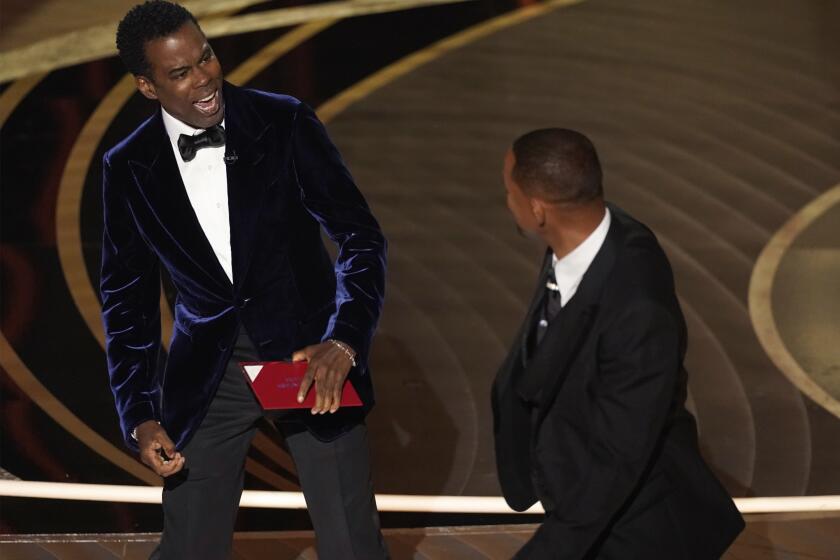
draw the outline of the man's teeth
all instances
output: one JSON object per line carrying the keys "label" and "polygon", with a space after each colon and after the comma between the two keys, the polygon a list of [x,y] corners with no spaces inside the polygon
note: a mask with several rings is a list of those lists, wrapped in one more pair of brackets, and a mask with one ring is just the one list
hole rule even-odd
{"label": "man's teeth", "polygon": [[213,99],[216,94],[216,91],[205,98],[202,99],[196,102],[197,103],[206,103]]}

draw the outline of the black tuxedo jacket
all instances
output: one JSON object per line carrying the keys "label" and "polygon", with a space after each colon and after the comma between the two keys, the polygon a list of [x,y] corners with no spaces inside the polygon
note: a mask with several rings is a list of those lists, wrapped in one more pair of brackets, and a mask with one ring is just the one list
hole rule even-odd
{"label": "black tuxedo jacket", "polygon": [[[344,341],[358,352],[357,364],[349,376],[367,407],[339,411],[334,415],[299,414],[312,431],[323,440],[335,437],[353,425],[373,403],[373,392],[367,365],[369,347],[383,301],[386,242],[377,223],[336,150],[313,111],[294,98],[239,88],[225,83],[226,154],[237,158],[227,169],[233,276],[232,284],[219,263],[192,209],[159,111],[105,155],[103,178],[104,220],[101,293],[110,380],[126,443],[137,449],[129,431],[144,420],[159,419],[179,449],[183,447],[202,420],[222,376],[240,325],[245,328],[264,360],[288,359],[294,350],[330,337]],[[159,295],[159,265],[165,266],[177,291],[174,313],[175,327],[163,373],[156,368],[160,342]],[[320,237],[321,227],[339,247],[334,266]]]}
{"label": "black tuxedo jacket", "polygon": [[687,331],[675,293],[671,268],[652,231],[610,204],[611,224],[605,241],[572,299],[550,325],[539,347],[526,357],[526,344],[544,288],[550,257],[549,250],[533,303],[509,355],[497,375],[492,392],[497,467],[503,494],[511,507],[522,512],[539,500],[547,511],[545,522],[516,557],[537,559],[632,558],[718,559],[745,525],[731,498],[705,465],[699,453],[694,419],[685,408],[686,374],[683,365]]}

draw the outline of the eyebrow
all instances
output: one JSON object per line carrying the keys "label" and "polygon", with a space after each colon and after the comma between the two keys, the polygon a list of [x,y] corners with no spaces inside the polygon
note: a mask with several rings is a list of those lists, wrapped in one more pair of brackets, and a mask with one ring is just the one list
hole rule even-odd
{"label": "eyebrow", "polygon": [[[212,54],[212,49],[209,44],[210,43],[205,43],[200,56],[199,60],[204,59],[208,54]],[[173,68],[168,71],[168,75],[172,76],[182,71],[187,70],[191,67],[188,65]]]}
{"label": "eyebrow", "polygon": [[168,74],[171,76],[179,73],[182,71],[187,70],[191,67],[189,66],[181,66],[169,70]]}

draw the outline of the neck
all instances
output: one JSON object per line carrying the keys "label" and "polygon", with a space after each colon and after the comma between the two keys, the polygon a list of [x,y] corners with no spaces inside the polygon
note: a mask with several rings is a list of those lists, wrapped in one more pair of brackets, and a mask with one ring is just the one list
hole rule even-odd
{"label": "neck", "polygon": [[546,214],[546,221],[541,235],[551,248],[558,259],[562,258],[570,253],[588,238],[600,224],[605,214],[604,202],[599,200],[586,205],[558,206],[552,207]]}

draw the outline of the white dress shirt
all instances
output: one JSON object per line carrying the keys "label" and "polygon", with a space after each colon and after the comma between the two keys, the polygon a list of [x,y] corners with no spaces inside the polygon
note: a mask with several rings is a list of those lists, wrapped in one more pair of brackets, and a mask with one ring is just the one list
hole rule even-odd
{"label": "white dress shirt", "polygon": [[601,222],[591,234],[579,245],[572,251],[560,259],[553,255],[552,260],[557,284],[561,297],[561,306],[565,306],[575,294],[584,275],[605,241],[611,222],[611,217],[609,209],[605,207],[605,214]]}
{"label": "white dress shirt", "polygon": [[227,170],[224,161],[225,147],[207,147],[197,150],[194,159],[188,162],[183,161],[177,144],[179,136],[183,134],[191,136],[203,132],[203,129],[196,129],[172,116],[162,108],[163,122],[171,143],[185,189],[198,221],[218,260],[231,282],[233,281],[227,182]]}

